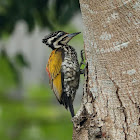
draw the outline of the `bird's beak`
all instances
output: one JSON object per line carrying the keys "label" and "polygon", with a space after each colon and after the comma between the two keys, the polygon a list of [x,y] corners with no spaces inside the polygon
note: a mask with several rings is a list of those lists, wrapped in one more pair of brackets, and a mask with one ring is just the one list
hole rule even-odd
{"label": "bird's beak", "polygon": [[79,32],[75,33],[67,34],[67,37],[72,38],[82,32]]}

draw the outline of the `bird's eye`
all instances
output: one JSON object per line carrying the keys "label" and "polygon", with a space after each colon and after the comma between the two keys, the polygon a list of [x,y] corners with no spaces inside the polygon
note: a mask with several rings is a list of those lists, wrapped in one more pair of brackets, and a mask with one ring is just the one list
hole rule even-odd
{"label": "bird's eye", "polygon": [[57,35],[60,37],[63,35],[63,32],[62,32]]}

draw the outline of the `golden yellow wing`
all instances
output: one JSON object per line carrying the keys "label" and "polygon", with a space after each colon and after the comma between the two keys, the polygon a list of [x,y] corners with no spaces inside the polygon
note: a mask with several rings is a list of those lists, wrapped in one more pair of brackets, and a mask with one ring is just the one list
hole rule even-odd
{"label": "golden yellow wing", "polygon": [[62,93],[62,87],[61,76],[61,72],[62,56],[62,51],[60,49],[56,49],[54,50],[53,50],[49,58],[48,63],[46,67],[46,69],[48,73],[50,80],[50,84],[58,100],[60,101],[60,100]]}

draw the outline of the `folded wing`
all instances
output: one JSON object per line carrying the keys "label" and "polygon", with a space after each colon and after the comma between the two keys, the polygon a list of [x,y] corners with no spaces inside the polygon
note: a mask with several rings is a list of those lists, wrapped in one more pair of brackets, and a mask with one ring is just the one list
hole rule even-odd
{"label": "folded wing", "polygon": [[62,57],[62,51],[60,49],[56,49],[54,50],[53,50],[48,61],[48,63],[46,67],[46,70],[48,73],[50,81],[50,84],[59,102],[61,102],[60,99],[61,101],[62,89],[62,84],[61,73]]}

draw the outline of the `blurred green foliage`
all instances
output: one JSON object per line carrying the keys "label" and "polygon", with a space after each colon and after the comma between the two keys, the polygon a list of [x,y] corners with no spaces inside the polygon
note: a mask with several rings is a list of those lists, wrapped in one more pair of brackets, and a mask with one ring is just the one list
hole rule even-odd
{"label": "blurred green foliage", "polygon": [[46,87],[46,85],[37,85],[29,87],[28,90],[23,93],[22,98],[16,98],[11,96],[11,90],[15,90],[16,86],[18,87],[19,83],[19,79],[21,83],[20,70],[21,68],[29,65],[25,60],[21,54],[17,54],[16,59],[10,59],[4,50],[2,50],[0,56],[0,65],[1,63],[0,70],[0,125],[0,139],[5,140],[47,140],[45,139],[52,140],[60,140],[71,139],[72,135],[72,126],[70,114],[65,112],[64,108],[63,108],[60,113],[60,107],[58,108],[56,104],[52,105],[52,99],[51,99],[53,94],[50,88]]}
{"label": "blurred green foliage", "polygon": [[58,110],[60,110],[56,107],[51,105],[50,100],[50,94],[47,94],[50,92],[46,87],[41,85],[40,87],[39,85],[34,87],[30,87],[29,91],[26,92],[26,97],[25,97],[20,100],[13,99],[9,99],[10,102],[1,102],[0,105],[0,134],[0,138],[4,140],[47,140],[45,139],[52,140],[60,140],[71,139],[72,133],[72,125],[70,122],[70,116],[64,114],[62,118],[62,116]]}
{"label": "blurred green foliage", "polygon": [[[52,100],[52,97],[55,98],[49,86],[44,85],[40,83],[37,85],[33,85],[26,88],[28,90],[23,90],[22,76],[22,71],[25,67],[30,68],[30,65],[23,55],[24,54],[18,53],[12,57],[8,56],[5,49],[0,49],[0,140],[72,140],[72,126],[70,113],[64,109],[64,107],[57,104]],[[79,10],[79,0],[22,0],[24,1],[16,0],[0,0],[0,37],[2,38],[11,34],[16,24],[20,20],[24,20],[27,24],[30,32],[32,31],[36,25],[42,28],[46,27],[53,31],[54,30],[65,30],[66,27],[69,32],[73,32],[76,30],[68,23],[71,19]]]}
{"label": "blurred green foliage", "polygon": [[44,28],[44,27],[48,27],[49,29],[54,30],[56,29],[56,26],[62,26],[67,24],[73,16],[74,15],[79,11],[79,1],[77,0],[22,0],[24,1],[16,0],[0,0],[0,36],[11,33],[13,30],[15,25],[18,20],[24,20],[27,24],[29,28],[29,31],[32,31],[34,28],[36,24]]}
{"label": "blurred green foliage", "polygon": [[15,73],[16,71],[9,60],[9,59],[5,51],[3,49],[0,54],[0,96],[2,92],[3,94],[5,91],[6,90],[15,85],[16,84],[17,74]]}
{"label": "blurred green foliage", "polygon": [[21,76],[20,71],[22,67],[28,67],[29,64],[28,63],[25,59],[22,54],[19,53],[14,56],[14,58],[11,58],[9,57],[4,49],[2,49],[0,53],[0,66],[1,64],[0,69],[0,93],[7,92],[7,88],[8,89],[15,86],[20,84],[21,80],[20,77],[21,79],[20,74]]}

